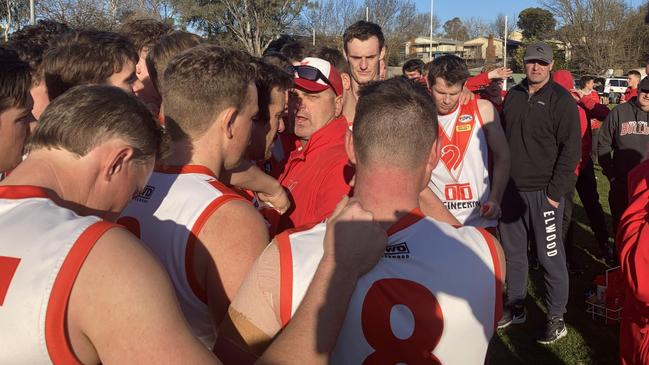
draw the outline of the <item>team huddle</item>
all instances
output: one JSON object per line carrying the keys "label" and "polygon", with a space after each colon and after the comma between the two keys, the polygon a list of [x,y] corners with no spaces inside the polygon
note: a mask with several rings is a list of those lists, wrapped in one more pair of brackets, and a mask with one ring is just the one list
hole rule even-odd
{"label": "team huddle", "polygon": [[503,97],[501,81],[512,72],[497,66],[472,79],[462,58],[442,55],[413,74],[385,79],[384,37],[378,25],[360,20],[344,31],[342,48],[306,49],[289,44],[258,59],[244,52],[214,45],[191,33],[173,30],[159,22],[143,19],[124,24],[120,33],[75,29],[46,20],[17,32],[0,51],[0,338],[0,363],[188,363],[483,364],[495,329],[525,322],[528,240],[535,240],[538,259],[545,269],[547,321],[537,341],[551,344],[567,334],[563,318],[568,297],[568,276],[562,233],[565,197],[573,192],[582,151],[578,110],[569,90],[551,80],[552,52],[543,42],[529,47],[525,54],[526,80]]}

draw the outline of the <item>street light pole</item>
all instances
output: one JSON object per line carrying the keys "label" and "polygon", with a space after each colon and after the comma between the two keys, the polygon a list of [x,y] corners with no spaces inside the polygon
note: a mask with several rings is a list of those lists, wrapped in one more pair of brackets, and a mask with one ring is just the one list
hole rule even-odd
{"label": "street light pole", "polygon": [[431,0],[430,5],[430,34],[429,53],[429,61],[432,61],[433,57],[433,49],[432,51],[433,43],[433,12],[434,0]]}
{"label": "street light pole", "polygon": [[35,24],[35,9],[34,0],[30,0],[30,24],[33,25]]}

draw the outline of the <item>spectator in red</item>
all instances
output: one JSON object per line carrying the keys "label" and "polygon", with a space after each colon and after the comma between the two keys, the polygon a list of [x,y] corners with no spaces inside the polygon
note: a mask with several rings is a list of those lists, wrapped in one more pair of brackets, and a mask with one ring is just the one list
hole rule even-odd
{"label": "spectator in red", "polygon": [[468,79],[464,86],[472,92],[477,92],[484,88],[488,87],[494,80],[501,80],[509,78],[512,74],[512,70],[508,68],[502,67],[497,67],[494,65],[489,65],[484,67],[482,72],[479,74]]}
{"label": "spectator in red", "polygon": [[511,70],[493,65],[488,65],[483,68],[482,73],[467,80],[466,88],[473,92],[478,91],[478,98],[487,100],[491,102],[499,114],[502,112],[504,100],[507,93],[503,88],[504,78],[511,76]]}
{"label": "spectator in red", "polygon": [[293,204],[291,209],[281,217],[278,233],[286,229],[320,222],[330,215],[341,198],[351,191],[348,183],[354,173],[349,165],[345,145],[345,136],[348,129],[348,122],[342,114],[343,85],[340,75],[330,63],[320,58],[307,57],[295,66],[294,88],[290,95],[289,108],[294,108],[288,113],[295,118],[293,131],[298,140],[296,149],[291,153],[279,178],[280,182],[288,191]]}
{"label": "spectator in red", "polygon": [[643,364],[649,364],[649,314],[649,265],[646,265],[649,261],[649,161],[645,160],[629,172],[628,177],[629,204],[621,219],[616,240],[622,272],[626,281],[624,308],[622,312],[622,320],[620,328],[620,356],[622,365]]}
{"label": "spectator in red", "polygon": [[627,80],[628,86],[624,94],[620,99],[620,103],[624,103],[630,101],[634,97],[638,97],[638,86],[640,82],[641,78],[641,74],[636,70],[632,70],[627,73]]}

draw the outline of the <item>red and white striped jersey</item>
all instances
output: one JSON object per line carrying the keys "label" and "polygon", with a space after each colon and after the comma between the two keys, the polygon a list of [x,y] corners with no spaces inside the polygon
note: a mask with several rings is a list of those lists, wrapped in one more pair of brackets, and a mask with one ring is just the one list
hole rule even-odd
{"label": "red and white striped jersey", "polygon": [[[472,227],[456,228],[424,216],[417,208],[388,230],[388,245],[384,255],[375,268],[359,279],[349,305],[345,320],[332,356],[332,363],[339,364],[404,363],[411,364],[433,359],[445,364],[483,364],[489,342],[501,313],[501,279],[497,251],[491,236],[483,230]],[[280,259],[280,316],[283,326],[292,317],[304,296],[322,257],[326,224],[319,224],[305,231],[285,232],[277,237]]]}
{"label": "red and white striped jersey", "polygon": [[147,245],[164,266],[174,286],[183,313],[193,332],[207,347],[211,348],[215,341],[215,330],[211,320],[205,292],[198,284],[191,265],[195,242],[203,226],[213,213],[225,203],[234,199],[245,200],[241,196],[233,192],[219,182],[211,171],[206,167],[194,165],[170,168],[156,168],[143,192],[132,200],[124,211],[118,222],[124,225]]}
{"label": "red and white striped jersey", "polygon": [[67,306],[74,282],[87,256],[97,241],[107,230],[117,226],[92,216],[82,218],[71,211],[55,204],[43,189],[33,186],[1,186],[0,192],[0,288],[0,364],[80,364],[69,345],[66,327]]}
{"label": "red and white striped jersey", "polygon": [[488,199],[490,193],[489,164],[489,155],[487,142],[482,120],[476,100],[472,100],[465,105],[461,105],[448,115],[438,115],[439,131],[438,143],[440,143],[440,159],[432,174],[428,187],[438,196],[445,206],[458,220],[461,224],[480,227],[493,227],[497,226],[497,220],[480,217],[480,205]]}

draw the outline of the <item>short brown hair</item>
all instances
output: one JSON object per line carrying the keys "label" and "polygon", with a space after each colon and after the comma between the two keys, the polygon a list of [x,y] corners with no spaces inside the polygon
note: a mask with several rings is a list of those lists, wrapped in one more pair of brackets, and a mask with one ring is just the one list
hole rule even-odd
{"label": "short brown hair", "polygon": [[313,52],[311,56],[318,58],[323,59],[327,61],[340,73],[344,73],[351,74],[351,70],[349,64],[345,59],[343,53],[339,50],[335,48],[322,46],[318,48]]}
{"label": "short brown hair", "polygon": [[402,73],[418,71],[421,74],[423,74],[424,64],[424,62],[420,59],[408,59],[402,66]]}
{"label": "short brown hair", "polygon": [[454,55],[444,55],[433,60],[427,76],[428,81],[431,86],[435,84],[437,78],[441,78],[444,79],[448,86],[460,83],[464,83],[470,76],[466,63],[462,58]]}
{"label": "short brown hair", "polygon": [[156,156],[160,156],[166,149],[163,136],[163,130],[144,104],[133,96],[118,88],[105,85],[85,85],[74,87],[51,103],[41,116],[38,127],[28,143],[28,150],[32,151],[43,148],[54,149],[60,148],[81,156],[85,155],[95,147],[111,138],[118,137],[123,139],[129,143],[135,151],[134,158],[139,159],[145,159]]}
{"label": "short brown hair", "polygon": [[28,63],[20,59],[17,53],[12,50],[0,47],[0,113],[12,107],[22,107],[26,106],[29,99],[31,84],[31,69]]}
{"label": "short brown hair", "polygon": [[44,54],[54,41],[62,35],[71,31],[71,30],[66,24],[46,19],[41,19],[34,25],[27,26],[11,34],[8,46],[17,52],[20,58],[29,64],[32,69],[32,82],[37,82],[42,80],[42,73],[41,66]]}
{"label": "short brown hair", "polygon": [[170,33],[172,31],[172,27],[165,23],[152,18],[135,17],[128,20],[120,27],[119,32],[121,34],[128,38],[134,45],[139,53],[144,48],[151,48],[166,34]]}
{"label": "short brown hair", "polygon": [[361,88],[353,127],[354,147],[357,158],[361,163],[374,163],[387,164],[404,168],[414,168],[428,159],[428,153],[437,137],[438,129],[436,108],[425,87],[418,83],[414,83],[402,77],[395,77],[384,81],[372,82]]}
{"label": "short brown hair", "polygon": [[173,139],[178,139],[187,135],[194,137],[202,135],[210,126],[215,116],[226,108],[233,106],[238,109],[242,107],[247,95],[249,85],[254,82],[255,70],[251,63],[252,57],[244,52],[207,44],[201,44],[178,55],[170,62],[165,70],[161,87],[164,108],[167,119],[166,125]]}
{"label": "short brown hair", "polygon": [[633,75],[637,77],[638,79],[642,79],[641,74],[639,71],[635,70],[630,70],[629,72],[628,70],[627,76],[629,76]]}
{"label": "short brown hair", "polygon": [[46,53],[43,60],[43,73],[50,98],[54,99],[72,87],[83,84],[102,84],[113,74],[121,71],[128,61],[138,63],[138,54],[133,45],[127,38],[117,33],[93,30],[83,30],[63,35]]}
{"label": "short brown hair", "polygon": [[258,116],[255,120],[260,123],[266,124],[270,119],[270,115],[268,115],[268,107],[271,101],[271,93],[274,88],[278,88],[283,91],[288,90],[293,87],[293,76],[281,69],[273,65],[266,63],[261,60],[255,59],[253,63],[256,69],[256,75],[255,82],[258,93],[258,105],[259,109]]}
{"label": "short brown hair", "polygon": [[373,36],[377,38],[379,43],[379,50],[383,49],[385,42],[385,38],[382,31],[381,27],[377,24],[361,20],[351,25],[344,31],[343,38],[343,43],[344,49],[347,53],[347,44],[354,39],[358,39],[362,41],[365,41],[369,39]]}
{"label": "short brown hair", "polygon": [[203,42],[202,38],[195,34],[183,31],[175,31],[162,37],[153,47],[148,53],[146,59],[146,64],[149,76],[155,88],[160,91],[160,79],[169,62],[178,54]]}

